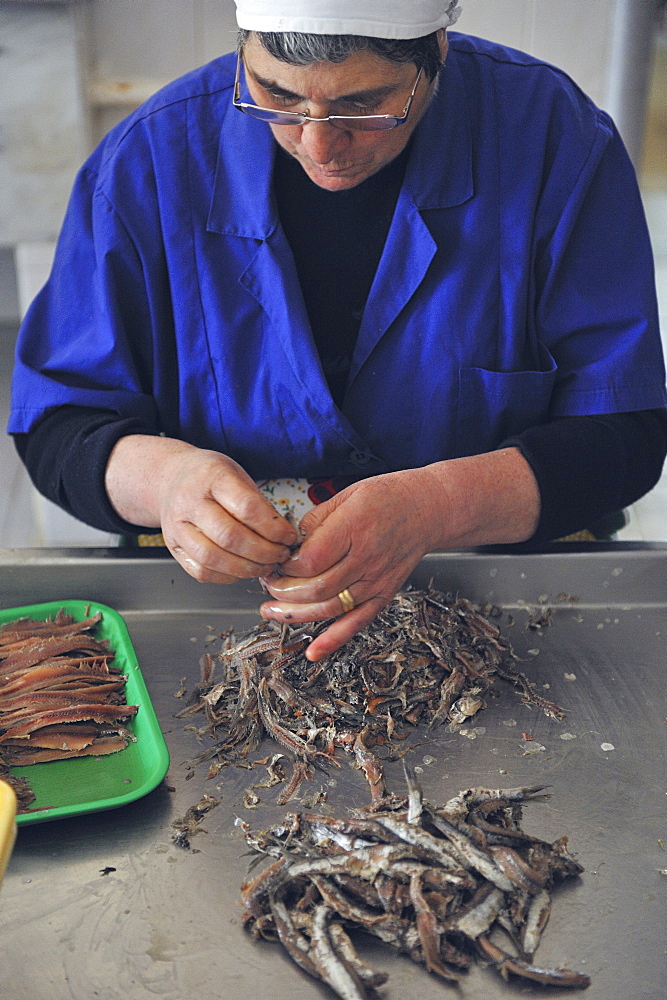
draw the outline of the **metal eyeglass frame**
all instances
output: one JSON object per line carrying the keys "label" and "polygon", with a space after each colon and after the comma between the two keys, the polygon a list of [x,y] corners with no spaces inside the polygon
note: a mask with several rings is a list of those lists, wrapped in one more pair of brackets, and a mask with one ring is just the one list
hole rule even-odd
{"label": "metal eyeglass frame", "polygon": [[267,108],[240,101],[240,70],[242,57],[240,51],[237,56],[237,63],[232,103],[235,108],[252,117],[270,124],[289,126],[302,125],[306,122],[328,122],[336,128],[364,131],[379,131],[392,129],[404,123],[407,119],[423,72],[420,68],[413,88],[401,115],[368,115],[350,116],[332,115],[322,118],[316,118],[300,112],[290,112]]}

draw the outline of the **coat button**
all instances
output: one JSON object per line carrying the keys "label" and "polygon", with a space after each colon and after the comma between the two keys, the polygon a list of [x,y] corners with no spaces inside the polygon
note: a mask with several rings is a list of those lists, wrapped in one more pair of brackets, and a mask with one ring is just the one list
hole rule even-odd
{"label": "coat button", "polygon": [[350,454],[349,458],[352,463],[358,466],[364,466],[373,460],[373,456],[354,449]]}

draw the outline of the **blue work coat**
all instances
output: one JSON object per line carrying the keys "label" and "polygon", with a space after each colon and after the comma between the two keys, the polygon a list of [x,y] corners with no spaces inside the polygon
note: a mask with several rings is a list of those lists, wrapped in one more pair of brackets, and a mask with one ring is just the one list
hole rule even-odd
{"label": "blue work coat", "polygon": [[291,251],[281,226],[271,188],[275,145],[269,127],[236,111],[231,104],[234,56],[224,56],[166,87],[111,132],[85,164],[76,181],[48,283],[33,304],[19,333],[10,432],[26,431],[48,408],[69,402],[138,417],[154,430],[230,454],[254,477],[369,475],[495,449],[508,436],[557,417],[660,407],[667,403],[650,245],[634,172],[612,122],[562,73],[531,58],[475,38],[453,34],[439,89],[413,136],[404,182],[363,317],[342,408],[333,404],[313,341]]}

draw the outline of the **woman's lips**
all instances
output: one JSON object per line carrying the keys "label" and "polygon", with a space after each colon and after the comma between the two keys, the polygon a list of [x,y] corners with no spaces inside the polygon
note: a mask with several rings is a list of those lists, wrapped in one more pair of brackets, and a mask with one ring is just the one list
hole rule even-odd
{"label": "woman's lips", "polygon": [[312,163],[310,165],[312,169],[326,176],[336,176],[356,173],[360,170],[365,168],[368,165],[364,163],[357,163],[341,167],[330,168],[325,165],[320,165]]}

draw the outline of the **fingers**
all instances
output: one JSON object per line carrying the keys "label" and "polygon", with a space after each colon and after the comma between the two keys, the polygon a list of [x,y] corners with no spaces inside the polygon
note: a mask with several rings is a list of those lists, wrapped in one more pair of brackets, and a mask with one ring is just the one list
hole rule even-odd
{"label": "fingers", "polygon": [[[203,539],[207,541],[236,560],[269,567],[276,563],[282,563],[290,557],[289,542],[282,543],[268,539],[260,530],[260,525],[256,519],[245,522],[231,516],[228,509],[212,499],[204,499],[196,510],[196,526]],[[275,526],[272,519],[268,522],[274,534],[280,534],[289,539],[296,539],[296,534],[289,524],[270,508],[276,519],[283,522],[289,533]]]}
{"label": "fingers", "polygon": [[224,582],[270,574],[276,565],[285,561],[297,539],[296,529],[277,513],[242,468],[226,456],[194,449],[173,463],[170,476],[165,476],[160,511],[160,521],[166,544],[176,559],[191,576],[203,582]]}
{"label": "fingers", "polygon": [[166,519],[163,528],[165,543],[176,559],[190,575],[202,582],[228,582],[241,578],[264,577],[274,572],[276,565],[289,557],[290,551],[289,547],[269,542],[218,508],[211,510],[200,510],[196,522],[182,519]]}
{"label": "fingers", "polygon": [[[306,658],[314,662],[334,652],[352,638],[356,633],[365,628],[388,602],[386,597],[373,597],[351,610],[341,615],[343,609],[340,598],[336,597],[328,601],[310,605],[291,605],[285,602],[279,604],[267,602],[260,607],[260,613],[265,619],[292,622],[309,622],[331,617],[341,616],[328,628],[314,639],[305,652]],[[322,613],[323,608],[329,608]]]}
{"label": "fingers", "polygon": [[174,558],[188,574],[199,582],[208,583],[229,584],[237,581],[238,577],[210,570],[197,561],[191,556],[179,545],[175,543],[170,544],[165,540],[168,548]]}
{"label": "fingers", "polygon": [[110,502],[119,515],[132,524],[160,527],[170,551],[187,572],[198,580],[222,582],[269,574],[275,565],[286,560],[297,541],[297,530],[278,514],[243,468],[230,457],[212,450],[199,448],[174,438],[140,435],[126,435],[114,446],[105,471],[105,486]]}
{"label": "fingers", "polygon": [[243,476],[236,474],[232,477],[221,477],[212,484],[211,497],[215,504],[224,510],[237,522],[248,527],[259,537],[280,546],[292,547],[297,541],[297,531],[285,518],[278,514],[272,505],[259,491],[254,483],[242,469]]}
{"label": "fingers", "polygon": [[305,535],[310,535],[335,511],[340,504],[342,494],[332,497],[328,500],[310,509],[303,517],[300,522],[300,530]]}
{"label": "fingers", "polygon": [[[264,618],[274,618],[281,621],[310,622],[336,617],[355,609],[359,605],[352,595],[354,587],[345,589],[335,596],[321,601],[299,602],[288,598],[265,602],[259,610]],[[276,588],[271,588],[274,597]]]}
{"label": "fingers", "polygon": [[351,639],[369,624],[388,602],[380,597],[366,602],[338,619],[328,628],[314,639],[306,649],[305,655],[308,660],[315,662],[334,652]]}
{"label": "fingers", "polygon": [[[262,605],[260,612],[264,618],[280,621],[309,622],[333,617],[338,619],[309,646],[308,659],[316,659],[337,648],[362,628],[391,600],[426,550],[427,542],[420,513],[410,501],[414,493],[409,482],[395,474],[354,484],[302,520],[306,537],[300,549],[264,582],[273,599]],[[356,605],[351,610],[348,594]]]}
{"label": "fingers", "polygon": [[200,582],[223,583],[230,583],[240,579],[264,576],[275,569],[275,563],[267,564],[239,557],[219,547],[193,524],[181,522],[172,533],[164,531],[165,542],[171,553],[187,573]]}
{"label": "fingers", "polygon": [[281,571],[285,576],[313,579],[341,562],[348,554],[352,546],[351,527],[344,517],[333,517],[340,506],[341,499],[337,496],[308,512],[300,522],[302,544],[281,567]]}

